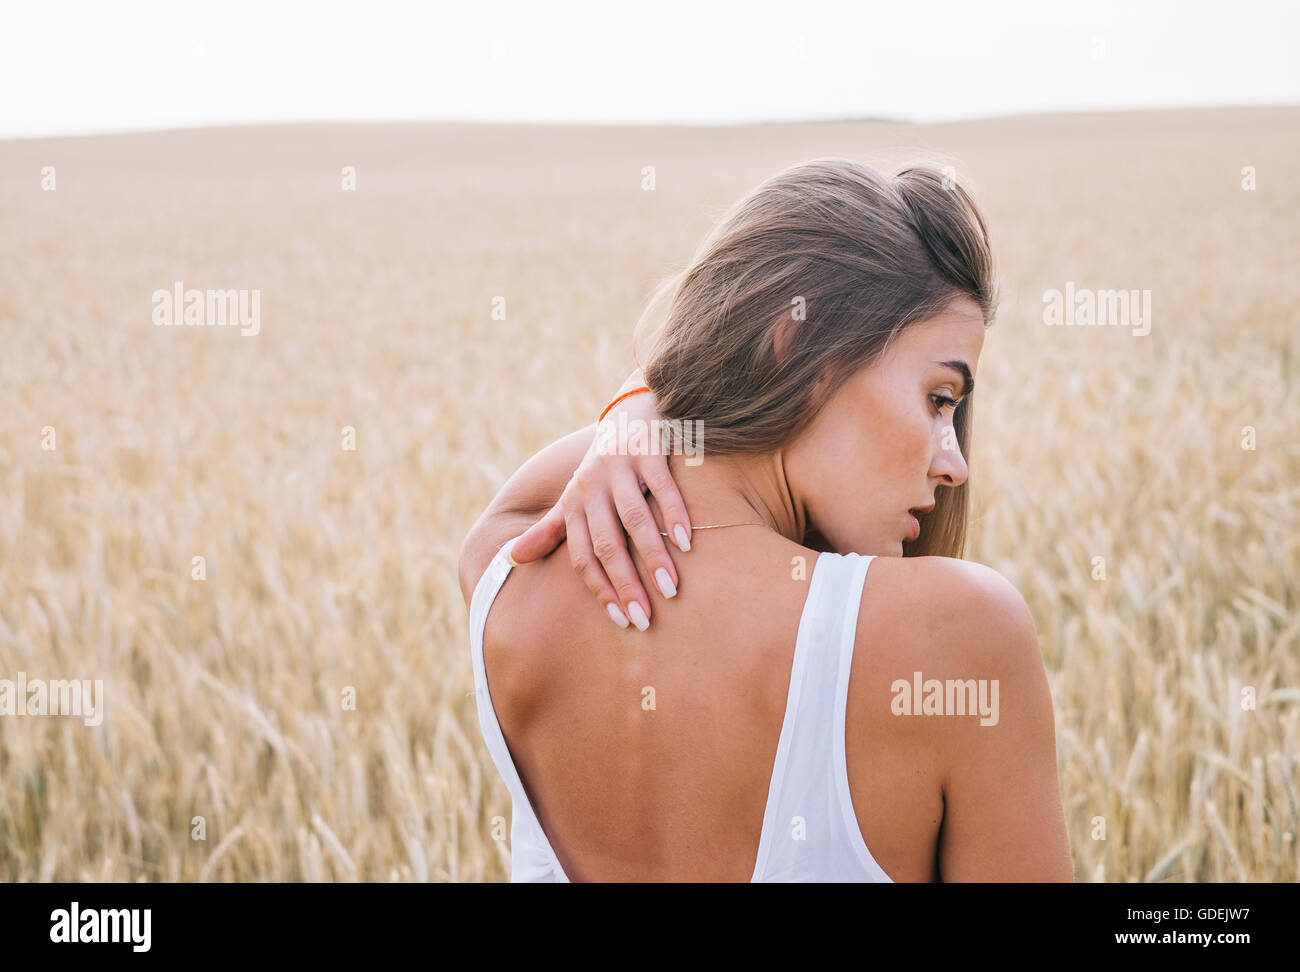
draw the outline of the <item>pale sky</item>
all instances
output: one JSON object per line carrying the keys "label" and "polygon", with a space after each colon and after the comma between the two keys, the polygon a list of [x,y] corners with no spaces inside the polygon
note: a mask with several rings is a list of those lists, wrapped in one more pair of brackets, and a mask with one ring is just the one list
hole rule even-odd
{"label": "pale sky", "polygon": [[1042,111],[1255,104],[1300,104],[1300,3],[1273,0],[1208,3],[1133,0],[879,3],[871,0],[575,2],[307,2],[61,2],[0,0],[0,138],[303,120],[441,120],[696,124],[873,117],[936,121]]}

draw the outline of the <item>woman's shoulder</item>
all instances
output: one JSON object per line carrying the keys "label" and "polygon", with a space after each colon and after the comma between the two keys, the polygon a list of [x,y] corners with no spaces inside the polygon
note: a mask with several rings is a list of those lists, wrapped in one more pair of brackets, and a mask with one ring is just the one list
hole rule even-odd
{"label": "woman's shoulder", "polygon": [[941,556],[876,557],[869,572],[876,586],[888,584],[913,593],[915,597],[939,607],[944,606],[952,610],[987,610],[1014,613],[1028,610],[1023,597],[1013,583],[999,571],[980,562]]}
{"label": "woman's shoulder", "polygon": [[458,576],[463,597],[468,607],[471,603],[473,595],[486,569],[505,543],[523,534],[541,518],[541,514],[527,513],[503,512],[485,514],[471,527],[462,543],[458,560]]}
{"label": "woman's shoulder", "polygon": [[872,563],[863,591],[858,633],[860,640],[873,632],[890,631],[893,642],[911,650],[912,654],[926,653],[940,663],[991,661],[998,657],[1017,656],[1023,661],[1035,657],[1041,666],[1036,629],[1029,607],[1017,587],[997,569],[974,561],[938,556],[916,557],[877,557]]}
{"label": "woman's shoulder", "polygon": [[1002,724],[1034,737],[1051,729],[1051,708],[1049,684],[1033,618],[1023,597],[1012,582],[995,569],[976,562],[937,556],[912,558],[878,557],[872,562],[863,591],[854,643],[853,673],[849,690],[869,717],[860,730],[869,738],[901,738],[905,747],[925,746],[934,754],[935,766],[950,767],[955,754],[967,753],[969,741],[985,732],[990,718],[897,719],[900,697],[916,704],[903,707],[914,713],[937,685],[944,700],[953,692],[985,691],[984,700],[1003,704]]}

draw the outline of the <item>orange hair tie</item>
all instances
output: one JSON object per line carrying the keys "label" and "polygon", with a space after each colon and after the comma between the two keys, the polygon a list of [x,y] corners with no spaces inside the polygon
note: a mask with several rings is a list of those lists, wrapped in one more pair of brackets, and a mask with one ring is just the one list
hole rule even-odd
{"label": "orange hair tie", "polygon": [[649,392],[652,390],[647,386],[641,386],[625,392],[619,395],[605,407],[597,421],[598,426],[611,409],[620,401],[634,394],[642,392]]}

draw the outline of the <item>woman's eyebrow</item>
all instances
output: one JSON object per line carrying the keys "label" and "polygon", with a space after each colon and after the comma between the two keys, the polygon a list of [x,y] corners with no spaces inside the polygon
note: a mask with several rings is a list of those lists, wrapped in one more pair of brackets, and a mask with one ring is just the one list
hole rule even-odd
{"label": "woman's eyebrow", "polygon": [[963,397],[969,395],[974,391],[975,383],[968,366],[966,362],[962,360],[948,360],[950,361],[935,362],[941,365],[957,372],[963,377],[964,385],[962,392]]}

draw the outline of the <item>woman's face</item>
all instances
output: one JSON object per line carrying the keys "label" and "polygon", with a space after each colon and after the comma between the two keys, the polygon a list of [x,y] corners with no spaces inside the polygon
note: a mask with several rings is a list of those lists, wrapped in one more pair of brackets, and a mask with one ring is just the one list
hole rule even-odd
{"label": "woman's face", "polygon": [[[836,552],[902,557],[904,542],[915,540],[916,521],[910,511],[931,509],[940,487],[955,487],[966,481],[967,465],[957,446],[952,407],[946,400],[960,401],[969,390],[961,370],[963,363],[974,378],[984,339],[984,322],[975,301],[961,296],[941,313],[904,329],[884,356],[849,379],[785,453],[786,476],[795,501],[803,503],[810,521]],[[921,529],[925,529],[924,515],[918,512]]]}

